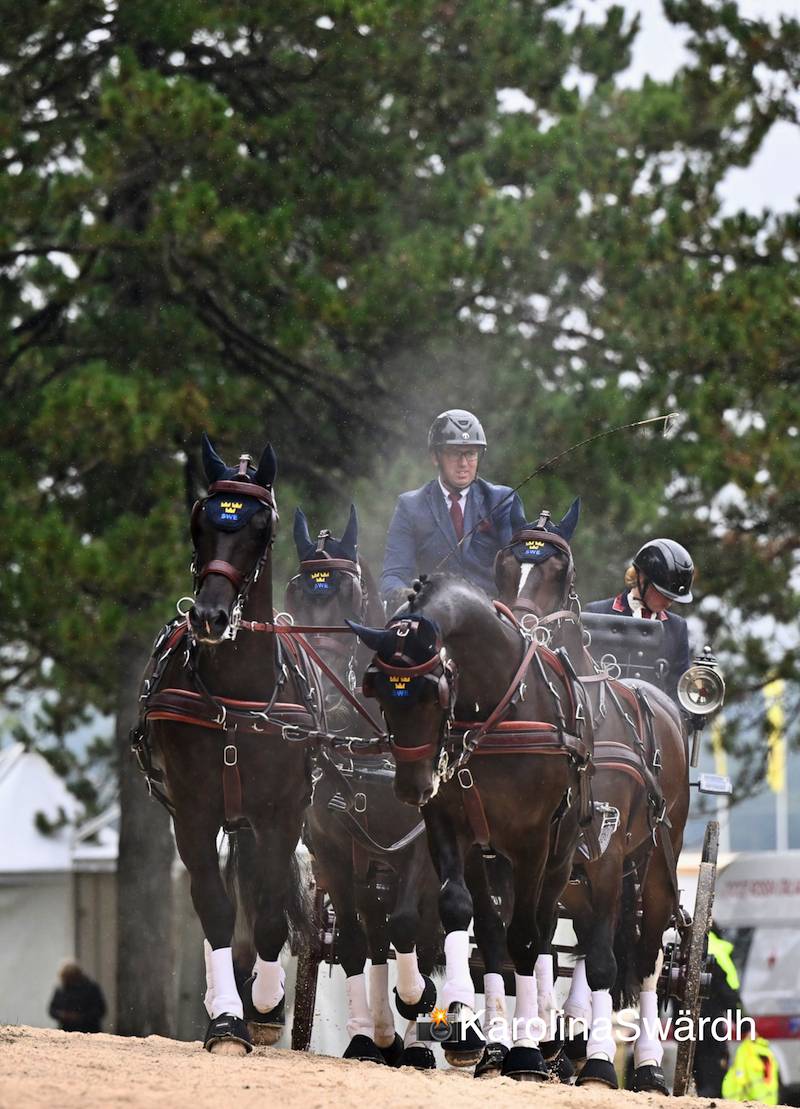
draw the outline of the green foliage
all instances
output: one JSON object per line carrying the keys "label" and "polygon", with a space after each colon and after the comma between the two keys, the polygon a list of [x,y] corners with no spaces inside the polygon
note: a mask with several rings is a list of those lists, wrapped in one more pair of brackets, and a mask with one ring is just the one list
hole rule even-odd
{"label": "green foliage", "polygon": [[[5,173],[0,176],[0,355],[5,369],[0,391],[0,635],[8,645],[7,686],[56,689],[70,712],[90,703],[112,713],[120,700],[120,644],[147,641],[188,586],[185,503],[197,488],[199,431],[205,427],[229,456],[274,439],[280,456],[279,497],[287,524],[295,496],[321,526],[340,518],[356,489],[366,554],[376,564],[395,494],[428,474],[421,444],[431,415],[454,402],[479,408],[491,435],[488,476],[514,482],[569,443],[610,425],[675,409],[680,414],[670,439],[648,433],[597,442],[524,489],[529,515],[585,497],[576,550],[583,596],[608,595],[642,537],[661,531],[685,540],[701,565],[699,614],[735,664],[734,692],[757,686],[771,670],[794,677],[796,658],[758,620],[796,621],[798,590],[788,584],[800,540],[797,261],[800,216],[722,216],[717,187],[731,167],[749,164],[775,119],[794,119],[800,26],[743,20],[732,3],[668,0],[666,13],[689,30],[690,63],[670,82],[622,90],[614,76],[627,66],[638,24],[611,8],[602,24],[567,23],[569,4],[552,0],[387,3],[383,0],[332,0],[325,10],[301,2],[100,3],[53,0],[8,9],[0,51],[0,129]],[[277,571],[287,575],[294,559],[286,528],[277,552]],[[509,88],[527,96],[523,110],[506,111]]]}

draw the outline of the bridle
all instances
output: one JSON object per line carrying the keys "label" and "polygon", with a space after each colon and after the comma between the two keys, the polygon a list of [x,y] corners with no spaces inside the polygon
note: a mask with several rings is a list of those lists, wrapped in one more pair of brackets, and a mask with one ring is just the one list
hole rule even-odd
{"label": "bridle", "polygon": [[576,614],[580,616],[580,602],[574,587],[576,572],[572,551],[569,542],[556,533],[539,528],[526,528],[518,532],[512,537],[511,542],[502,548],[501,554],[524,542],[546,543],[556,547],[568,556],[568,562],[564,576],[562,591],[556,611],[545,617],[540,617],[534,605],[525,598],[518,596],[509,606],[525,631],[534,632],[537,626],[544,625],[568,618],[574,619]]}
{"label": "bridle", "polygon": [[[191,568],[193,579],[193,599],[194,601],[206,577],[213,573],[226,578],[234,586],[235,596],[230,608],[228,625],[222,638],[234,640],[242,624],[242,616],[251,588],[258,580],[269,558],[274,540],[279,517],[274,493],[271,488],[257,485],[246,480],[232,479],[216,481],[209,486],[207,496],[197,500],[191,510],[190,529],[194,550]],[[200,516],[210,498],[220,493],[228,493],[241,497],[249,497],[256,500],[270,512],[270,524],[268,534],[262,550],[249,571],[245,573],[226,560],[212,559],[202,565],[197,564],[197,534]],[[246,455],[240,462],[239,476],[243,478],[246,472]],[[186,615],[180,605],[186,598],[182,598],[178,603],[179,614]]]}
{"label": "bridle", "polygon": [[396,762],[415,762],[427,758],[436,759],[447,739],[454,719],[458,688],[458,673],[455,661],[449,657],[438,636],[431,657],[419,664],[401,648],[408,635],[419,631],[420,621],[413,618],[394,620],[387,625],[387,631],[395,630],[399,642],[390,660],[386,662],[376,654],[365,673],[362,684],[362,694],[367,698],[377,697],[376,679],[383,674],[387,679],[395,697],[409,697],[411,682],[426,681],[435,684],[439,707],[444,711],[437,739],[418,746],[408,747],[399,745],[393,735],[389,734],[389,745]]}

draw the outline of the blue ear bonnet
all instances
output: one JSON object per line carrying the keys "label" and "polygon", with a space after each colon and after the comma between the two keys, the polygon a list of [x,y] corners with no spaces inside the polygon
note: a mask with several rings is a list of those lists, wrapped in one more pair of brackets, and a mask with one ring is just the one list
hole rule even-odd
{"label": "blue ear bonnet", "polygon": [[225,531],[235,531],[245,526],[257,511],[265,507],[260,501],[253,497],[231,493],[219,493],[208,498],[205,504],[206,516],[215,528]]}
{"label": "blue ear bonnet", "polygon": [[[527,539],[514,544],[511,549],[515,557],[520,563],[539,564],[544,562],[558,552],[560,548],[541,539]],[[576,498],[561,521],[557,525],[548,519],[545,523],[544,529],[539,529],[536,522],[526,523],[523,530],[543,530],[556,534],[569,543],[574,533],[579,519],[581,502],[580,498]]]}
{"label": "blue ear bonnet", "polygon": [[340,571],[333,569],[312,569],[307,570],[301,570],[297,577],[298,582],[303,593],[310,597],[320,597],[324,598],[331,597],[337,594],[341,585],[342,575]]}
{"label": "blue ear bonnet", "polygon": [[[390,627],[384,631],[381,643],[377,652],[382,661],[390,664],[396,661],[399,672],[404,665],[418,665],[428,661],[437,650],[440,642],[440,629],[436,623],[424,616],[414,613],[399,618],[419,621],[419,627],[414,636],[398,637],[396,629]],[[397,659],[397,654],[402,654],[412,662]]]}

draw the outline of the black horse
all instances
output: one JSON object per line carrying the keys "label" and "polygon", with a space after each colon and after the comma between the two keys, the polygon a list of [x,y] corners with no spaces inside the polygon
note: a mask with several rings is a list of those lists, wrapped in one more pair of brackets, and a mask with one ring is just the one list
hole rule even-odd
{"label": "black horse", "polygon": [[579,1036],[571,1046],[574,1057],[589,1056],[577,1083],[596,1082],[617,1088],[611,1028],[612,1005],[638,1003],[642,1019],[634,1051],[634,1089],[668,1093],[660,1065],[664,1048],[653,1030],[657,1016],[656,988],[662,961],[662,938],[673,914],[680,913],[675,873],[689,806],[688,767],[685,734],[679,710],[666,694],[646,682],[617,682],[599,672],[585,646],[574,583],[575,571],[569,543],[578,520],[579,501],[575,503],[558,525],[544,517],[526,527],[496,559],[496,578],[500,596],[523,621],[532,621],[551,632],[554,644],[566,650],[588,694],[594,719],[594,796],[616,810],[618,825],[604,853],[593,862],[579,857],[578,880],[568,886],[563,899],[585,957],[575,968],[564,1013],[592,1028],[587,1042]]}
{"label": "black horse", "polygon": [[452,1025],[445,1055],[454,1065],[473,1065],[483,1054],[484,1040],[474,1017],[474,990],[469,971],[469,929],[474,904],[464,867],[470,849],[478,843],[488,857],[499,851],[513,869],[513,910],[507,934],[508,950],[516,970],[516,1007],[512,1036],[514,1043],[503,1064],[503,1074],[519,1078],[545,1079],[549,1073],[538,1044],[546,1035],[539,1022],[535,968],[540,956],[552,960],[551,944],[560,895],[569,877],[581,819],[589,818],[588,776],[592,738],[584,717],[582,696],[560,660],[529,638],[476,587],[458,579],[436,576],[417,585],[414,599],[396,613],[385,630],[355,626],[361,639],[376,652],[364,682],[378,700],[388,724],[397,765],[395,792],[406,802],[423,806],[429,845],[441,884],[439,907],[445,934],[446,979],[442,999]]}
{"label": "black horse", "polygon": [[[432,1008],[436,991],[429,977],[442,940],[435,901],[438,884],[430,859],[419,813],[396,800],[393,792],[394,764],[389,759],[334,757],[324,748],[317,759],[313,803],[307,814],[305,837],[312,853],[317,885],[329,893],[336,915],[336,951],[346,976],[349,1044],[344,1057],[428,1069],[436,1065],[430,1048],[415,1041],[415,1019]],[[312,542],[305,515],[297,508],[293,534],[300,564],[286,591],[285,608],[301,626],[344,627],[346,634],[308,632],[305,636],[339,679],[323,683],[328,728],[343,734],[369,737],[375,730],[349,699],[356,694],[354,675],[365,667],[364,648],[344,624],[345,618],[382,624],[383,608],[372,573],[357,551],[358,525],[354,505],[340,541],[325,530]],[[398,973],[397,1008],[409,1021],[405,1042],[397,1035],[389,997],[387,960],[390,942],[395,947]],[[368,952],[371,962],[368,991],[364,970]]]}
{"label": "black horse", "polygon": [[[284,975],[279,959],[291,923],[304,930],[308,923],[295,858],[303,817],[311,798],[311,768],[306,744],[284,738],[285,724],[313,724],[318,708],[310,702],[303,659],[272,634],[271,550],[278,518],[273,488],[277,465],[271,445],[266,447],[255,469],[243,455],[238,467],[228,468],[203,436],[203,456],[209,495],[195,504],[191,519],[196,590],[188,618],[167,627],[159,638],[141,690],[142,720],[134,745],[151,786],[172,811],[178,851],[190,875],[192,898],[206,937],[207,1003],[210,1020],[204,1043],[207,1049],[242,1053],[252,1048],[251,1031],[261,1032],[261,1042],[275,1042],[283,1025]],[[233,954],[235,924],[242,925],[246,940],[240,954],[251,976],[241,997],[237,987]],[[217,837],[222,826],[231,833],[227,871],[229,895],[218,864]]]}

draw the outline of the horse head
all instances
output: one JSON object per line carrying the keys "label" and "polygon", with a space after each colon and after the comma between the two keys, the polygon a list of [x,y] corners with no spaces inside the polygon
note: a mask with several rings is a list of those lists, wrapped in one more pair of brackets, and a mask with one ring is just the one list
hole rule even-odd
{"label": "horse head", "polygon": [[349,625],[363,643],[375,652],[364,676],[362,690],[364,696],[377,699],[387,724],[396,767],[394,787],[397,798],[415,806],[424,805],[434,794],[437,781],[436,768],[442,742],[454,712],[456,695],[456,667],[442,646],[439,628],[431,619],[410,612],[407,617],[394,617],[386,628],[370,628],[348,620]]}
{"label": "horse head", "polygon": [[366,598],[358,552],[358,518],[355,506],[351,505],[348,521],[340,540],[335,538],[329,530],[321,530],[316,540],[311,539],[306,516],[298,506],[295,511],[293,535],[299,561],[298,573],[289,582],[285,595],[285,606],[298,623],[310,625],[328,625],[340,623],[347,617],[358,620],[364,619]]}
{"label": "horse head", "polygon": [[[194,603],[189,612],[189,622],[196,640],[208,644],[217,644],[224,638],[244,607],[251,589],[260,576],[268,560],[278,518],[273,489],[277,468],[277,459],[270,443],[264,448],[257,466],[253,466],[249,455],[242,455],[236,468],[227,466],[204,433],[202,444],[204,469],[208,484],[208,495],[195,503],[191,517],[191,535],[194,548],[194,568],[196,584]],[[271,619],[271,598],[268,612],[264,619]],[[269,573],[265,578],[269,592]]]}
{"label": "horse head", "polygon": [[499,598],[514,609],[534,614],[538,619],[567,605],[574,580],[575,570],[569,543],[577,526],[580,513],[580,498],[576,498],[559,523],[555,523],[549,517],[549,513],[542,512],[536,522],[528,523],[512,537],[511,543],[499,552],[495,564],[495,577]]}

